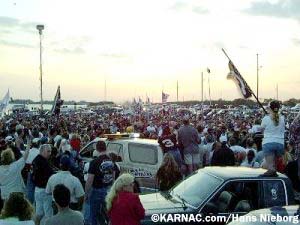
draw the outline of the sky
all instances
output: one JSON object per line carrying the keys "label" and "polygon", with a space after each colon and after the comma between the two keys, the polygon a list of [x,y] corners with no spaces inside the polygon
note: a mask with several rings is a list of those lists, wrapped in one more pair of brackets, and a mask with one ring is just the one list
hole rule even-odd
{"label": "sky", "polygon": [[[226,79],[228,72],[228,60],[220,49],[224,48],[231,59],[251,88],[256,94],[257,68],[257,53],[259,65],[259,98],[276,98],[276,85],[278,85],[278,99],[300,98],[300,0],[143,0],[0,0],[0,99],[9,89],[13,99],[31,99],[36,101],[40,100],[39,62],[39,35],[35,25],[40,24],[45,25],[42,37],[43,99],[53,100],[58,85],[60,85],[62,98],[68,100],[105,101],[105,80],[106,82],[106,99],[119,103],[140,97],[145,100],[148,95],[153,102],[161,102],[161,90],[170,95],[168,101],[176,101],[176,85],[177,79],[179,84],[179,100],[201,100],[201,73],[203,72],[204,99],[209,99],[208,88],[208,77],[210,81],[211,99],[233,99],[241,97],[233,81]],[[212,72],[207,74],[207,67]]]}

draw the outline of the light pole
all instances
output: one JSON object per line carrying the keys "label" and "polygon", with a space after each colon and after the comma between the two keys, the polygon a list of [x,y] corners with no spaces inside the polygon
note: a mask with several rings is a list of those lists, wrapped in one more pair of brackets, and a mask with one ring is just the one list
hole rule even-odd
{"label": "light pole", "polygon": [[210,107],[211,105],[211,96],[210,83],[210,72],[211,72],[209,68],[207,68],[208,76],[208,83],[209,89],[209,93]]}
{"label": "light pole", "polygon": [[257,56],[257,99],[259,99],[259,71],[258,56],[260,54],[256,54]]}
{"label": "light pole", "polygon": [[43,113],[43,99],[42,84],[42,30],[44,29],[44,25],[37,25],[36,27],[39,32],[40,42],[40,92],[41,114]]}

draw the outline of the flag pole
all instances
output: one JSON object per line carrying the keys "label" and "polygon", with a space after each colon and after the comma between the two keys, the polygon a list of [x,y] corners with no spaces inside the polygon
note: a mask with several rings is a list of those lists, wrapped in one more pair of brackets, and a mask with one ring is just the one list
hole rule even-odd
{"label": "flag pole", "polygon": [[[262,104],[254,93],[249,86],[245,80],[244,81],[247,85],[249,88],[249,90],[256,100],[258,104],[263,110],[267,115],[268,113],[265,108],[264,108]],[[230,62],[232,62],[232,61],[227,54],[223,48],[222,49],[223,52]]]}

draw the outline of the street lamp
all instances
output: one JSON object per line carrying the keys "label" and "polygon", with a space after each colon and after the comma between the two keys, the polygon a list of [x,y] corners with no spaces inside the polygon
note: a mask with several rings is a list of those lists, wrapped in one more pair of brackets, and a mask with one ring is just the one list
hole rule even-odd
{"label": "street lamp", "polygon": [[42,85],[42,30],[44,30],[44,25],[37,25],[36,27],[39,32],[40,40],[40,93],[41,109],[41,115],[43,112],[43,100]]}

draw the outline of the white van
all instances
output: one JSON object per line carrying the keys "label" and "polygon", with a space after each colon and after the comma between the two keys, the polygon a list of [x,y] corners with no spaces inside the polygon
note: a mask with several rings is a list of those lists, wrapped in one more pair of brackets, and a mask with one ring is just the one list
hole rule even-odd
{"label": "white van", "polygon": [[163,159],[163,152],[158,143],[157,140],[144,139],[136,138],[118,138],[113,140],[105,138],[97,138],[88,144],[80,151],[80,155],[85,162],[92,161],[92,153],[96,148],[96,143],[101,140],[106,142],[107,146],[107,153],[113,156],[118,165],[120,166],[121,172],[126,172],[130,173],[135,176],[140,185],[142,190],[147,190],[152,191],[157,189],[155,179],[155,175],[161,164]]}

